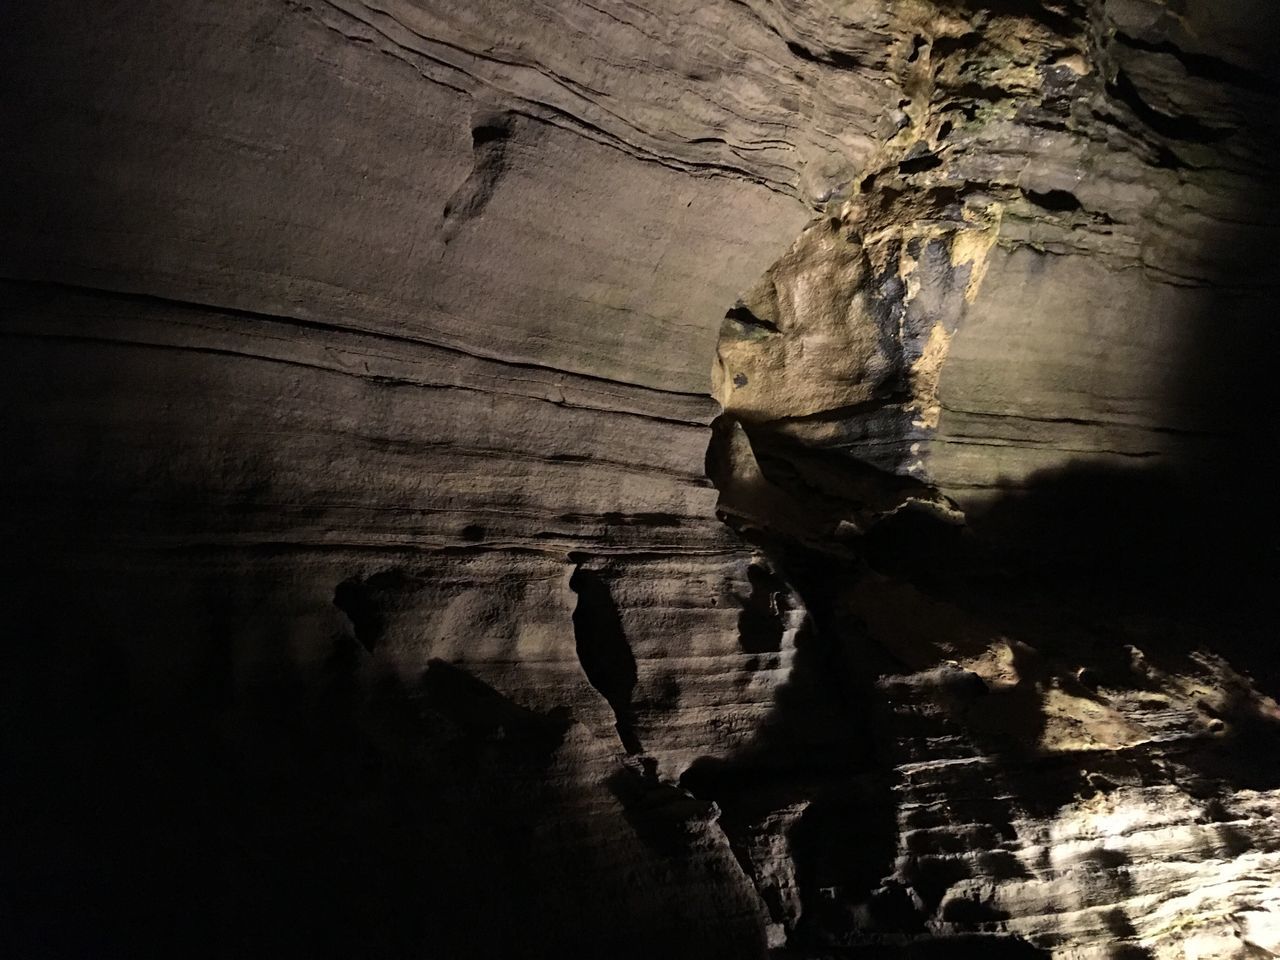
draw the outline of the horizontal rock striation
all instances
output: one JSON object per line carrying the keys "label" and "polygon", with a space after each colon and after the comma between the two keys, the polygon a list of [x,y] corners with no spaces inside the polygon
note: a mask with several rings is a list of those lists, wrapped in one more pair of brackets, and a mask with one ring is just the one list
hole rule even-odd
{"label": "horizontal rock striation", "polygon": [[1276,17],[1263,0],[1208,5],[1147,0],[660,0],[214,2],[81,6],[53,0],[6,14],[0,222],[9,241],[0,253],[5,643],[0,938],[11,956],[682,957],[1026,956],[1227,958],[1280,954],[1276,670],[1266,606],[1275,571],[1271,320]]}

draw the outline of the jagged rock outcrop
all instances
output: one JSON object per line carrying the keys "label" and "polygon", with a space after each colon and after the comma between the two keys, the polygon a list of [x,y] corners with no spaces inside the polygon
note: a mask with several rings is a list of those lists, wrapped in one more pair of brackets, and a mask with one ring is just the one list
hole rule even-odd
{"label": "jagged rock outcrop", "polygon": [[1253,957],[1280,954],[1280,771],[1275,761],[1280,675],[1266,604],[1275,576],[1273,353],[1269,338],[1279,24],[1265,0],[879,0],[226,2],[78,6],[54,0],[6,13],[2,292],[6,647],[1,935],[12,956],[816,957],[863,956]]}

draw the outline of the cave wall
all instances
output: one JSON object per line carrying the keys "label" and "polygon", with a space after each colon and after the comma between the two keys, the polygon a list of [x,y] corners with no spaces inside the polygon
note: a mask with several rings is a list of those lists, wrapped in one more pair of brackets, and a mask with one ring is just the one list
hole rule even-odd
{"label": "cave wall", "polygon": [[1276,28],[1266,3],[815,2],[265,3],[172,0],[117,5],[45,3],[6,13],[2,289],[6,622],[3,930],[14,955],[405,956],[816,956],[869,949],[942,955],[1228,956],[1275,945],[1276,787],[1265,606],[1274,553],[1268,483],[1275,447],[1269,374]]}

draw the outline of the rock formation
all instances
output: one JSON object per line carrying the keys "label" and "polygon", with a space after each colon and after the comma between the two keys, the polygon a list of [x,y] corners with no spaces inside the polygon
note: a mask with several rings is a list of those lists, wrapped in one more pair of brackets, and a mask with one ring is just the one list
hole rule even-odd
{"label": "rock formation", "polygon": [[1280,14],[1268,0],[197,0],[90,5],[49,0],[6,11],[0,261],[5,523],[0,939],[10,957],[871,957],[1244,958],[1280,955],[1280,671],[1267,607],[1276,579],[1274,350],[1272,344]]}

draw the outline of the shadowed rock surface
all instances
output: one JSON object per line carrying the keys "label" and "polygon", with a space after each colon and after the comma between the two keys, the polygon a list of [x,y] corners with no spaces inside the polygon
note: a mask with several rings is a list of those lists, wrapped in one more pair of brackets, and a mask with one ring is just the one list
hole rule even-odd
{"label": "shadowed rock surface", "polygon": [[553,0],[48,2],[4,12],[0,287],[5,641],[0,668],[0,944],[11,957],[870,957],[1245,958],[1280,955],[1280,670],[1270,600],[1277,587],[1275,302],[1280,14],[1268,0]]}

